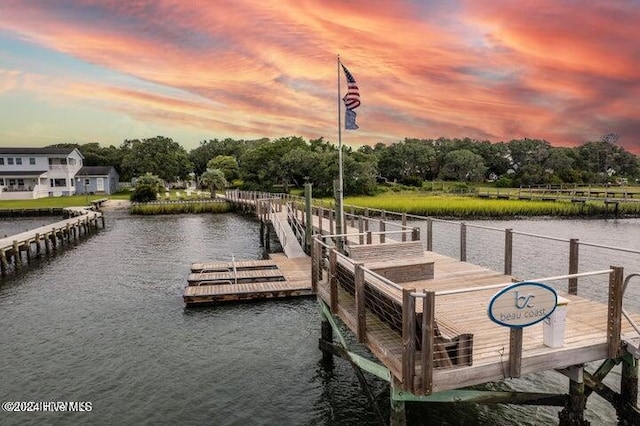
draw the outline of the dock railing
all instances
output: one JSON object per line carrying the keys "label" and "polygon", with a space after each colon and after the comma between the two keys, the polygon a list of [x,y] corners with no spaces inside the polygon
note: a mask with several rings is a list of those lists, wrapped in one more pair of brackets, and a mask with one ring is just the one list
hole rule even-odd
{"label": "dock railing", "polygon": [[[445,319],[437,317],[438,303],[444,303],[445,299],[475,292],[499,290],[514,283],[510,282],[453,290],[435,291],[426,289],[419,291],[409,285],[403,286],[373,272],[357,261],[339,252],[331,241],[336,235],[314,235],[312,248],[312,288],[327,304],[331,313],[337,315],[344,313],[353,318],[352,329],[358,341],[366,345],[375,341],[375,337],[370,332],[369,325],[379,334],[381,329],[386,329],[387,339],[393,332],[401,343],[402,359],[400,366],[387,365],[391,372],[395,372],[404,390],[419,395],[428,395],[432,393],[434,372],[442,369],[471,367],[473,360],[473,343],[475,336],[458,330]],[[622,299],[624,292],[623,270],[617,266],[609,269],[557,276],[532,278],[537,282],[563,281],[577,278],[609,275],[608,317],[603,319],[607,324],[606,337],[608,357],[614,359],[620,357],[622,348],[621,331],[622,316],[626,315],[622,307]],[[522,346],[522,328],[512,328],[504,344],[508,349],[505,377],[517,377],[521,376]]]}
{"label": "dock railing", "polygon": [[[540,269],[556,274],[578,274],[580,270],[593,269],[594,265],[604,268],[612,264],[620,264],[633,273],[640,273],[640,250],[591,242],[545,235],[463,222],[354,206],[345,204],[345,224],[358,229],[357,237],[360,244],[383,242],[399,237],[401,241],[420,240],[427,251],[433,251],[496,270],[502,270],[507,275],[522,276],[531,272],[523,270],[523,265],[532,266],[541,258],[540,251],[551,252],[554,259],[553,265],[546,262],[540,265]],[[299,224],[303,232],[305,225],[305,205],[303,197],[279,193],[275,194],[259,192],[233,190],[226,192],[226,198],[232,201],[255,206],[258,199],[276,201],[280,210],[287,204],[290,220]],[[327,219],[318,222],[317,233],[335,235],[335,213],[330,202],[322,200],[313,200],[312,216]],[[580,277],[575,277],[567,281],[567,293],[578,294]],[[606,298],[606,292],[600,292],[601,301]],[[514,262],[514,258],[523,259],[518,263]],[[457,234],[459,238],[450,238]]]}

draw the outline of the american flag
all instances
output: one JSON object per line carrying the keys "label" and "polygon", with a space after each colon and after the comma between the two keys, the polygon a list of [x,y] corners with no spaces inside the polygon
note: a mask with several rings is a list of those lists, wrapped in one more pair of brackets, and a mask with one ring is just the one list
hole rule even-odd
{"label": "american flag", "polygon": [[347,94],[343,98],[346,108],[352,110],[360,106],[360,99],[359,90],[356,82],[353,76],[344,65],[341,64],[346,77],[347,78],[348,88]]}
{"label": "american flag", "polygon": [[344,65],[341,64],[347,80],[348,86],[347,94],[344,96],[343,100],[345,104],[345,128],[349,130],[359,129],[355,121],[356,117],[355,109],[361,105],[358,86],[353,76]]}

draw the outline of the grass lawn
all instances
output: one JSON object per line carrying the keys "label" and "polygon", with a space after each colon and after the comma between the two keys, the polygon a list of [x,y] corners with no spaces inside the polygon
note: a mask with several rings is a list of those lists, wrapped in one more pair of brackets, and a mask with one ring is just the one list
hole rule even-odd
{"label": "grass lawn", "polygon": [[0,209],[25,209],[48,208],[59,208],[75,206],[81,206],[90,205],[91,200],[96,200],[104,198],[115,199],[124,199],[128,200],[130,194],[128,193],[120,193],[108,196],[100,195],[79,195],[55,197],[49,197],[26,200],[0,200]]}

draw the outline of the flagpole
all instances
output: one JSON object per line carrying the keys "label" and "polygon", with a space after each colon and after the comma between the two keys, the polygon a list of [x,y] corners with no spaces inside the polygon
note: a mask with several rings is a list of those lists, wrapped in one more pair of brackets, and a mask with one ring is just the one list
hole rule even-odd
{"label": "flagpole", "polygon": [[[339,235],[344,233],[343,228],[343,220],[344,216],[343,203],[343,158],[341,123],[341,94],[340,85],[341,73],[340,66],[340,58],[338,54],[337,61],[338,93],[337,99],[338,107],[338,154],[339,172],[337,193],[336,217],[336,233]],[[342,250],[343,245],[342,242],[342,237],[338,237],[337,241],[339,250]]]}

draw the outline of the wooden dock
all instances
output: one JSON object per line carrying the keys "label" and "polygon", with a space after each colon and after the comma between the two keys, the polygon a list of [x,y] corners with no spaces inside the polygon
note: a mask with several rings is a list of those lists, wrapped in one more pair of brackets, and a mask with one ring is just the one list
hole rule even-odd
{"label": "wooden dock", "polygon": [[[640,411],[637,405],[638,383],[638,360],[640,356],[640,314],[623,309],[624,294],[629,279],[640,275],[617,266],[597,271],[579,271],[578,246],[595,247],[599,244],[567,240],[569,252],[568,275],[552,277],[516,277],[512,275],[514,230],[504,229],[504,271],[497,271],[467,262],[466,224],[459,224],[460,259],[433,253],[433,219],[425,218],[427,234],[424,242],[419,229],[407,225],[407,215],[377,210],[375,218],[369,217],[368,209],[360,209],[360,215],[345,213],[340,234],[334,210],[311,204],[309,195],[304,199],[283,194],[241,193],[237,191],[227,194],[230,201],[254,210],[262,222],[269,222],[275,212],[287,212],[287,222],[302,246],[311,247],[311,270],[300,271],[301,278],[311,277],[313,291],[317,294],[323,319],[319,344],[325,360],[337,355],[347,360],[354,368],[363,387],[368,387],[359,370],[364,370],[391,383],[391,425],[406,425],[404,402],[460,402],[547,405],[564,407],[559,415],[560,425],[584,425],[584,412],[588,396],[594,391],[612,404],[620,416],[633,424],[640,424]],[[557,312],[566,314],[561,342],[550,343],[547,336],[551,326],[546,321],[519,326],[504,326],[488,315],[495,296],[520,284],[523,278],[538,283],[553,283],[556,289],[566,284],[566,290],[547,289],[564,304]],[[557,371],[569,379],[568,393],[474,391],[468,387],[546,371]],[[590,286],[598,279],[598,286],[610,289],[606,303],[582,296],[579,291],[586,276]],[[340,322],[344,324],[378,361],[374,362],[351,351]],[[603,381],[614,365],[621,367],[620,391],[611,390]],[[595,372],[589,373],[583,365],[602,361]],[[520,308],[517,292],[507,305]],[[640,251],[621,248],[621,253],[634,253],[640,255]],[[392,222],[386,219],[394,215],[398,218]],[[521,233],[529,238],[541,236]],[[601,246],[609,251],[618,248]]]}
{"label": "wooden dock", "polygon": [[[188,284],[184,290],[183,299],[187,307],[228,302],[234,302],[255,300],[313,296],[309,274],[310,266],[310,257],[289,259],[283,254],[274,253],[270,255],[270,259],[249,261],[197,263],[192,264],[192,272],[188,279]],[[225,272],[201,272],[210,270],[223,271]]]}
{"label": "wooden dock", "polygon": [[24,263],[29,263],[33,257],[37,257],[57,251],[60,247],[70,243],[79,241],[80,237],[88,235],[98,227],[99,222],[104,229],[104,217],[102,213],[88,210],[82,207],[64,209],[69,211],[72,217],[61,221],[0,239],[0,273],[4,276],[11,270],[21,269]]}

